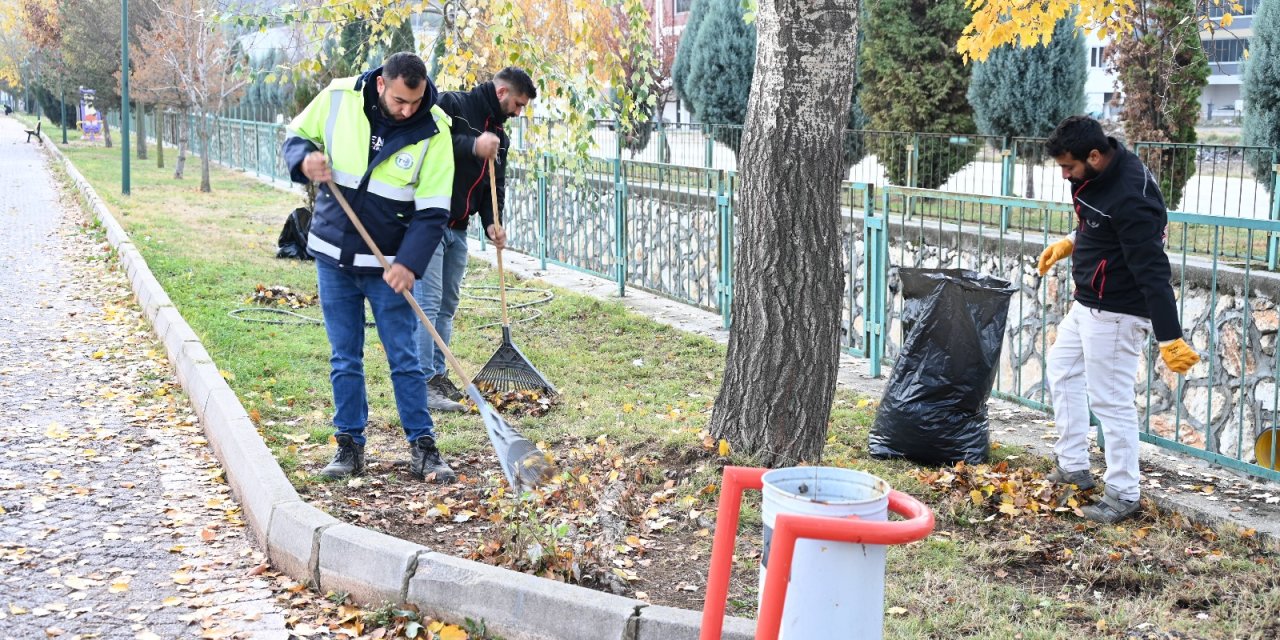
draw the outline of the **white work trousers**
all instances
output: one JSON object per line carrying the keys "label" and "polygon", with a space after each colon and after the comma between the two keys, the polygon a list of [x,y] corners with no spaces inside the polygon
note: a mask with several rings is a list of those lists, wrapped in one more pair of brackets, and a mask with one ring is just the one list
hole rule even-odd
{"label": "white work trousers", "polygon": [[1088,442],[1090,408],[1101,423],[1105,444],[1105,483],[1121,500],[1137,500],[1139,496],[1139,439],[1135,387],[1137,369],[1150,325],[1149,319],[1132,315],[1092,309],[1075,302],[1059,326],[1057,336],[1047,358],[1046,370],[1059,437],[1055,450],[1058,465],[1067,472],[1089,469]]}

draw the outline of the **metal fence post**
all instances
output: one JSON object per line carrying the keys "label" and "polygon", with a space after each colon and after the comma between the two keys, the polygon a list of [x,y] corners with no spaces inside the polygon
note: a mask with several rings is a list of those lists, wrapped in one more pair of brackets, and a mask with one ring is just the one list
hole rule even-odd
{"label": "metal fence post", "polygon": [[626,211],[627,207],[627,186],[622,170],[622,161],[620,158],[613,160],[615,200],[614,204],[615,220],[615,275],[617,283],[619,297],[625,296],[627,273]]}
{"label": "metal fence post", "polygon": [[261,144],[260,125],[256,121],[253,125],[255,148],[255,176],[261,176]]}
{"label": "metal fence post", "polygon": [[547,269],[548,205],[548,173],[550,169],[550,155],[547,151],[538,156],[541,168],[537,175],[538,251],[541,269]]}
{"label": "metal fence post", "polygon": [[731,326],[731,311],[733,292],[733,242],[734,226],[732,204],[732,172],[722,171],[716,172],[716,201],[720,250],[720,259],[717,288],[717,295],[722,317],[722,326],[727,329]]}
{"label": "metal fence post", "polygon": [[[1001,153],[1002,161],[1001,195],[1006,196],[1013,196],[1014,169],[1015,165],[1013,151],[1010,146],[1009,138],[1005,137],[1002,142],[1002,149]],[[1009,206],[1001,206],[1000,232],[1005,233],[1008,229],[1010,210]]]}
{"label": "metal fence post", "polygon": [[908,165],[907,186],[913,188],[917,187],[917,181],[920,141],[918,133],[912,133],[912,143],[906,147]]}
{"label": "metal fence post", "polygon": [[[1273,173],[1272,180],[1272,187],[1270,191],[1270,220],[1280,220],[1280,195],[1276,194],[1280,187],[1280,161],[1277,157],[1277,151],[1273,149],[1271,155],[1271,165]],[[1280,251],[1280,236],[1273,232],[1268,239],[1267,252],[1268,270],[1275,271],[1277,267],[1277,255]]]}
{"label": "metal fence post", "polygon": [[888,245],[887,238],[888,206],[888,191],[884,192],[881,216],[876,214],[874,186],[868,185],[864,201],[865,216],[864,249],[866,253],[864,281],[864,341],[869,362],[869,373],[876,378],[880,377],[887,330],[886,326]]}

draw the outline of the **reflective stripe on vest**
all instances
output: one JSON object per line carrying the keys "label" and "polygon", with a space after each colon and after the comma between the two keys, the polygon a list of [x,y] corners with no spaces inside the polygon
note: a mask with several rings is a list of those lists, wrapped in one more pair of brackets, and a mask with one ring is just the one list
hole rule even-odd
{"label": "reflective stripe on vest", "polygon": [[[338,261],[340,266],[343,266],[341,262],[341,251],[338,247],[324,240],[313,233],[309,233],[307,247]],[[352,267],[382,267],[375,255],[358,253],[353,256]],[[395,263],[395,255],[384,256],[391,265]]]}

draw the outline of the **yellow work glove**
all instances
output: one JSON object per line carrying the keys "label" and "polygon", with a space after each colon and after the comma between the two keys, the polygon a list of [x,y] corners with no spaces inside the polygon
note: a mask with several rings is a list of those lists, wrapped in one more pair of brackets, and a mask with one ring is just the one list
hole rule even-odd
{"label": "yellow work glove", "polygon": [[1073,251],[1074,245],[1073,241],[1069,238],[1064,237],[1058,241],[1046,247],[1039,258],[1038,265],[1039,275],[1044,276],[1056,262],[1071,255]]}
{"label": "yellow work glove", "polygon": [[1171,341],[1161,342],[1160,347],[1161,357],[1170,370],[1178,374],[1184,374],[1200,361],[1200,355],[1182,338]]}

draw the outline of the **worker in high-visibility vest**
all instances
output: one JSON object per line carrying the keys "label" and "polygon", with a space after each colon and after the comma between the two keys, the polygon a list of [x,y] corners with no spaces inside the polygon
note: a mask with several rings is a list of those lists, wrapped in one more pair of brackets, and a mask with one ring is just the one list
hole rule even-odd
{"label": "worker in high-visibility vest", "polygon": [[363,368],[364,310],[367,299],[390,367],[391,380],[400,420],[411,448],[410,473],[419,479],[450,483],[457,478],[438,450],[426,396],[427,379],[414,340],[417,319],[403,292],[412,289],[439,245],[449,213],[454,167],[449,117],[436,105],[437,92],[420,57],[403,51],[389,56],[381,67],[356,77],[333,80],[290,124],[282,152],[295,183],[336,183],[379,249],[393,265],[385,272],[326,186],[319,188],[307,243],[308,252],[316,259],[320,302],[331,350],[331,380],[334,398],[337,453],[322,473],[333,478],[361,474],[364,470],[364,432],[369,414]]}

